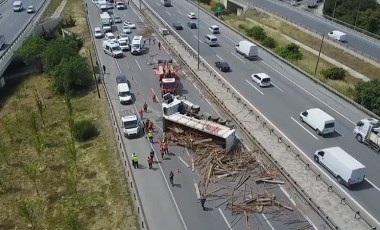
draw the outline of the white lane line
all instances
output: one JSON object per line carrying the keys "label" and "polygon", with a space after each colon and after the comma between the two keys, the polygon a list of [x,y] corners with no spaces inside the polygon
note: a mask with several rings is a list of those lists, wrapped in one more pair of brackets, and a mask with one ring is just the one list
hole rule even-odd
{"label": "white lane line", "polygon": [[345,116],[341,113],[336,110],[326,103],[322,101],[322,100],[315,96],[313,94],[309,92],[298,84],[289,78],[287,77],[279,71],[271,66],[267,63],[264,61],[262,61],[263,63],[281,75],[301,89],[308,94],[332,110],[343,117],[344,118],[353,124],[357,124]]}
{"label": "white lane line", "polygon": [[199,39],[198,38],[198,37],[194,35],[193,35],[200,43],[204,43]]}
{"label": "white lane line", "polygon": [[165,11],[170,17],[171,15],[168,11]]}
{"label": "white lane line", "polygon": [[138,66],[141,71],[142,69],[137,60],[135,58],[135,61]]}
{"label": "white lane line", "polygon": [[212,25],[203,19],[201,19],[203,22],[210,26]]}
{"label": "white lane line", "polygon": [[153,93],[156,97],[156,99],[160,105],[159,97],[158,99],[157,95],[153,89],[152,87],[151,89],[152,95]]}
{"label": "white lane line", "polygon": [[182,15],[184,14],[180,11],[178,10],[177,10],[178,13]]}
{"label": "white lane line", "polygon": [[135,10],[134,7],[131,7],[135,14],[136,15],[137,15],[141,22],[145,22],[144,21]]}
{"label": "white lane line", "polygon": [[[187,77],[189,76],[186,74],[187,73],[182,70],[182,73]],[[197,90],[199,91],[198,88]]]}
{"label": "white lane line", "polygon": [[221,34],[224,36],[235,44],[236,44],[238,43],[223,33]]}
{"label": "white lane line", "polygon": [[281,91],[284,92],[284,90],[283,90],[272,82],[270,83],[273,85]]}
{"label": "white lane line", "polygon": [[365,180],[369,183],[376,189],[380,192],[380,188],[378,187],[373,183],[366,178],[363,180]]}
{"label": "white lane line", "polygon": [[337,132],[340,136],[344,137],[344,135],[337,130],[335,128],[335,132]]}
{"label": "white lane line", "polygon": [[159,7],[160,5],[160,4],[156,2],[155,2]]}
{"label": "white lane line", "polygon": [[272,230],[276,230],[275,229],[271,224],[263,212],[262,215],[265,220]]}
{"label": "white lane line", "polygon": [[[198,199],[200,199],[201,198],[199,188],[197,183],[194,183],[195,190],[197,198]],[[195,181],[194,178],[193,180]]]}
{"label": "white lane line", "polygon": [[229,230],[233,230],[229,223],[227,219],[220,208],[218,208],[218,209],[224,220],[227,225]]}
{"label": "white lane line", "polygon": [[288,193],[283,187],[284,186],[280,185],[279,186],[282,191],[292,203],[295,207],[296,205],[296,203],[295,202]]}
{"label": "white lane line", "polygon": [[188,169],[190,167],[188,163],[180,156],[178,156],[178,158]]}
{"label": "white lane line", "polygon": [[218,57],[221,61],[225,61],[218,55],[215,56]]}
{"label": "white lane line", "polygon": [[248,80],[246,79],[245,81],[253,87],[259,92],[263,95],[265,94],[261,91],[254,85]]}
{"label": "white lane line", "polygon": [[231,54],[244,63],[246,62],[243,60],[235,54],[231,52]]}
{"label": "white lane line", "polygon": [[318,138],[303,126],[301,125],[303,124],[301,124],[296,120],[292,117],[290,118],[295,122],[302,128],[317,140],[318,140]]}
{"label": "white lane line", "polygon": [[187,154],[189,157],[190,158],[191,158],[190,154],[187,148],[185,148],[185,150]]}

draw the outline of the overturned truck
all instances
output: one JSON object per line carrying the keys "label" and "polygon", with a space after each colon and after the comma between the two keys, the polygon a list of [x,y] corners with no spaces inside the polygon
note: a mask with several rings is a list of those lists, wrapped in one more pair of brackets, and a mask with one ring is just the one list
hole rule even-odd
{"label": "overturned truck", "polygon": [[[162,102],[163,116],[163,131],[167,132],[174,129],[180,129],[186,132],[188,130],[201,135],[206,139],[212,139],[212,141],[222,146],[225,151],[228,152],[233,149],[236,143],[236,138],[235,129],[211,120],[207,116],[200,114],[200,107],[191,103],[184,98],[182,98],[170,95],[165,95],[163,104]],[[226,119],[219,118],[221,121]]]}

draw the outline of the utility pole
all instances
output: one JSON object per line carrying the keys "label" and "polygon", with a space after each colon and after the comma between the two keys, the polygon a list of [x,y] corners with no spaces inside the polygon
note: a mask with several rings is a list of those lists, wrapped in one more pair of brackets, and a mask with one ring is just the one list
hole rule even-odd
{"label": "utility pole", "polygon": [[318,56],[316,65],[314,75],[316,76],[318,66],[320,58],[320,56],[321,52],[324,39],[325,35],[324,33],[322,38],[320,47]]}
{"label": "utility pole", "polygon": [[197,16],[198,20],[197,19],[198,23],[197,27],[199,28],[197,28],[198,32],[198,37],[197,48],[197,52],[198,56],[197,54],[198,64],[198,71],[200,68],[200,62],[199,47],[199,42],[200,44],[199,38],[200,40],[199,33],[199,29],[200,31],[199,24],[199,20],[200,16],[199,12],[200,4],[200,0],[198,0],[198,18]]}
{"label": "utility pole", "polygon": [[359,13],[360,5],[360,1],[358,7],[355,21],[354,30],[356,30],[357,24]]}
{"label": "utility pole", "polygon": [[335,5],[334,6],[333,13],[332,18],[333,16],[333,22],[335,18],[335,14],[337,3],[338,0],[335,0]]}
{"label": "utility pole", "polygon": [[94,64],[92,58],[91,52],[89,49],[89,54],[92,67],[92,71],[94,79],[95,85],[97,89],[98,98],[101,98],[99,89],[97,80],[94,69]]}

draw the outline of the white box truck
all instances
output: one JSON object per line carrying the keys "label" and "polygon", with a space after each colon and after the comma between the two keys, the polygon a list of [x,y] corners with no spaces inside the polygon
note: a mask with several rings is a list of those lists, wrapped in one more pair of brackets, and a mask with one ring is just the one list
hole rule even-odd
{"label": "white box truck", "polygon": [[340,31],[336,30],[329,32],[328,35],[330,37],[341,42],[346,42],[347,40],[347,35],[344,33]]}
{"label": "white box truck", "polygon": [[111,18],[109,14],[106,12],[104,12],[100,14],[100,18],[102,26],[103,31],[106,32],[111,32],[112,30],[111,22]]}
{"label": "white box truck", "polygon": [[379,120],[372,118],[366,118],[368,119],[363,119],[357,123],[355,127],[353,132],[355,137],[360,143],[364,143],[368,145],[377,151],[380,151],[380,124]]}
{"label": "white box truck", "polygon": [[171,0],[161,0],[161,4],[165,6],[166,7],[170,7],[171,5]]}
{"label": "white box truck", "polygon": [[366,167],[346,152],[339,147],[331,147],[327,148],[318,150],[314,153],[314,160],[323,166],[337,178],[338,183],[346,185],[348,188],[353,185],[363,182],[366,172]]}
{"label": "white box truck", "polygon": [[258,57],[258,47],[254,44],[251,42],[244,40],[242,41],[240,41],[235,47],[236,52],[237,52],[243,55],[245,58],[250,59]]}
{"label": "white box truck", "polygon": [[300,120],[308,125],[315,130],[318,135],[324,135],[329,134],[335,132],[335,119],[325,112],[318,108],[313,108],[300,113]]}

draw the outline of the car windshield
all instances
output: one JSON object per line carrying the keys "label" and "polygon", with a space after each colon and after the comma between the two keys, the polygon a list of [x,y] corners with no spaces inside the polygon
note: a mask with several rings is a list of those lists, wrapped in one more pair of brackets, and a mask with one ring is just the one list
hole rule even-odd
{"label": "car windshield", "polygon": [[128,45],[126,41],[122,40],[123,41],[119,41],[119,43],[121,46],[125,46]]}
{"label": "car windshield", "polygon": [[132,128],[136,128],[137,126],[137,120],[134,120],[130,121],[124,121],[124,128],[128,129]]}
{"label": "car windshield", "polygon": [[333,128],[334,127],[334,123],[326,123],[325,126],[325,128]]}
{"label": "car windshield", "polygon": [[141,48],[140,47],[140,45],[138,44],[132,44],[132,48],[137,49]]}
{"label": "car windshield", "polygon": [[265,83],[270,83],[270,78],[266,78],[262,79],[262,82]]}
{"label": "car windshield", "polygon": [[111,39],[115,39],[115,36],[111,35],[109,35],[108,38]]}
{"label": "car windshield", "polygon": [[125,34],[121,34],[120,37],[121,38],[125,39],[129,39],[128,35]]}
{"label": "car windshield", "polygon": [[115,16],[115,20],[120,20],[121,18],[117,16],[116,18]]}
{"label": "car windshield", "polygon": [[176,83],[174,82],[172,83],[164,83],[162,84],[164,89],[176,88]]}
{"label": "car windshield", "polygon": [[130,96],[130,92],[121,92],[120,91],[119,96],[124,97]]}

